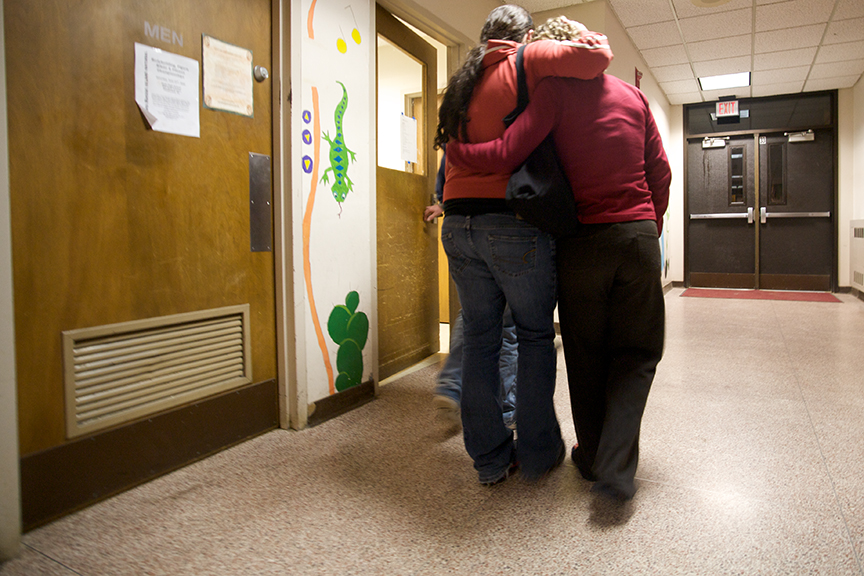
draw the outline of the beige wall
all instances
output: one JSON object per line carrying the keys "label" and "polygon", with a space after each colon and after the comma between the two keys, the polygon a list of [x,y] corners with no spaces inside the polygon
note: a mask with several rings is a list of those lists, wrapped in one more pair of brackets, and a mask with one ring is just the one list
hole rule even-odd
{"label": "beige wall", "polygon": [[838,183],[839,195],[838,218],[838,284],[842,287],[851,285],[850,220],[864,219],[864,79],[860,79],[854,87],[838,91]]}
{"label": "beige wall", "polygon": [[852,195],[853,199],[852,219],[864,219],[864,77],[857,82],[852,91],[853,109],[851,123],[854,127],[853,138],[853,157],[852,161],[853,171]]}
{"label": "beige wall", "polygon": [[849,89],[838,90],[838,205],[837,209],[838,235],[838,285],[842,287],[851,285],[850,269],[851,265],[849,221],[854,218],[854,141],[856,129],[853,124],[854,112],[854,101],[853,90]]}

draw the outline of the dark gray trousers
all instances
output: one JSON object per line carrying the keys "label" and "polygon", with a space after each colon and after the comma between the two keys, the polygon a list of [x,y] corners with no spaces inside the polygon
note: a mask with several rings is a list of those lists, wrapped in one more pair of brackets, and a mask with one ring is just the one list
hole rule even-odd
{"label": "dark gray trousers", "polygon": [[654,221],[637,221],[613,224],[584,225],[579,236],[557,240],[557,265],[559,284],[559,318],[566,363],[572,411],[579,445],[573,456],[583,477],[597,481],[595,489],[623,499],[630,499],[635,492],[634,479],[638,462],[639,435],[642,417],[657,365],[662,356],[664,340],[665,308],[661,276],[661,258],[656,225]]}

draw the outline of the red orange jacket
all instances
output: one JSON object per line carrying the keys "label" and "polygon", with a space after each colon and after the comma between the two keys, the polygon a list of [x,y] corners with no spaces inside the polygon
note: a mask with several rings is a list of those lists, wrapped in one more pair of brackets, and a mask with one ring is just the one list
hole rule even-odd
{"label": "red orange jacket", "polygon": [[[483,60],[483,75],[474,90],[469,108],[468,136],[469,142],[485,142],[501,137],[505,129],[502,119],[516,107],[517,81],[515,62],[519,43],[503,40],[492,40],[487,43],[486,55]],[[529,43],[524,50],[524,67],[530,96],[538,82],[543,78],[552,76],[585,79],[592,79],[602,74],[612,60],[613,55],[605,35],[587,31],[580,42],[562,42],[543,40]],[[444,192],[444,200],[460,198],[503,198],[509,174],[482,173],[453,165],[447,162]]]}
{"label": "red orange jacket", "polygon": [[528,106],[501,138],[487,143],[471,144],[450,143],[447,147],[447,162],[469,171],[495,172],[509,176],[551,131],[554,136],[556,149],[574,193],[580,222],[590,224],[646,220],[654,220],[662,232],[662,218],[668,206],[671,171],[659,132],[645,96],[640,90],[613,76],[604,75],[589,81],[549,77],[539,83]]}

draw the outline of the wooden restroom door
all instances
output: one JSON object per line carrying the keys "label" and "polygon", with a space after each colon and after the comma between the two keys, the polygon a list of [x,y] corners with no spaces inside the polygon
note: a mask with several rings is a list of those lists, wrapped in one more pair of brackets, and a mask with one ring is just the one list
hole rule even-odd
{"label": "wooden restroom door", "polygon": [[[398,107],[379,108],[379,112],[398,118],[400,114],[412,115],[411,99],[404,97],[419,92],[422,113],[414,113],[417,129],[417,163],[407,167],[400,161],[390,162],[382,157],[382,138],[391,138],[379,131],[377,179],[377,252],[379,358],[379,378],[384,379],[439,351],[438,259],[437,224],[423,222],[423,209],[432,201],[438,165],[433,144],[437,118],[437,54],[435,48],[378,5],[376,15],[378,40],[377,99],[388,98],[385,90],[401,90]],[[416,84],[403,82],[406,69],[416,74]]]}
{"label": "wooden restroom door", "polygon": [[[80,3],[63,0],[5,0],[12,236],[20,442],[25,529],[85,503],[207,454],[278,423],[273,246],[254,246],[250,238],[250,154],[272,158],[271,81],[252,82],[254,112],[249,116],[205,108],[202,96],[202,34],[251,51],[254,64],[271,69],[271,0],[89,0]],[[69,439],[64,424],[64,390],[61,331],[249,304],[252,384],[229,394],[236,408],[221,414],[207,412],[207,401],[195,402],[171,433],[152,429],[160,419],[150,418],[93,435],[89,444]],[[135,47],[136,42],[198,61],[200,138],[152,131],[135,101]],[[75,491],[75,482],[84,500],[59,503],[50,510],[35,510],[51,493]],[[78,471],[56,467],[59,461],[106,471],[79,482]],[[40,466],[66,477],[64,486],[40,485]],[[272,244],[272,215],[256,225],[266,244]],[[116,469],[123,478],[114,484],[104,477]],[[144,446],[153,452],[153,461],[144,461]],[[242,402],[259,389],[251,405]],[[272,204],[272,184],[265,200]],[[111,446],[99,444],[110,436]]]}

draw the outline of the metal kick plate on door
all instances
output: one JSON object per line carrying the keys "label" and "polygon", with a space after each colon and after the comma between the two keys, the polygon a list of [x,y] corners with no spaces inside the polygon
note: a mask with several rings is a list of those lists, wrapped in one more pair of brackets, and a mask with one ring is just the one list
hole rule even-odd
{"label": "metal kick plate on door", "polygon": [[266,252],[272,250],[272,220],[271,197],[271,160],[270,156],[259,154],[249,153],[249,186],[250,208],[250,236],[252,252]]}

